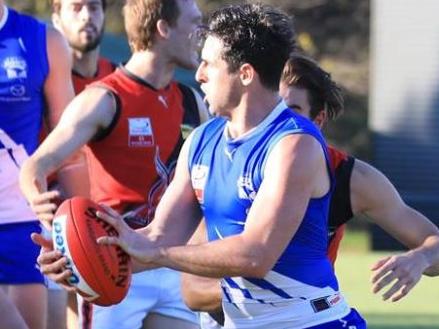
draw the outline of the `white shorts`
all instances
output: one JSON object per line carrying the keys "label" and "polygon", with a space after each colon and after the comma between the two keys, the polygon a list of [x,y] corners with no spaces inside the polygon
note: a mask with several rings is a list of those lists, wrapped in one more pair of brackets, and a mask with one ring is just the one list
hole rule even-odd
{"label": "white shorts", "polygon": [[220,329],[224,328],[217,323],[207,312],[201,312],[197,315],[199,315],[199,319],[200,327],[202,329]]}
{"label": "white shorts", "polygon": [[[128,294],[121,303],[108,307],[102,307],[93,305],[93,312],[91,317],[92,329],[126,329],[141,328],[143,320],[150,313],[155,313],[188,321],[197,324],[198,320],[196,314],[187,307],[182,300],[180,287],[181,281],[179,272],[166,268],[161,268],[138,273],[133,275],[131,284]],[[87,328],[81,319],[82,328]],[[81,318],[84,314],[80,312]]]}

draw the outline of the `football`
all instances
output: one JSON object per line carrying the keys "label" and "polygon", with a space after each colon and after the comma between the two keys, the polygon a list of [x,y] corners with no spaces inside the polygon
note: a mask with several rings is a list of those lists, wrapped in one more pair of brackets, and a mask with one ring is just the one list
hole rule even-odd
{"label": "football", "polygon": [[59,250],[67,259],[67,268],[72,271],[72,275],[67,279],[69,284],[76,287],[84,299],[95,304],[105,306],[117,304],[126,296],[131,280],[132,271],[130,257],[120,247],[111,245],[100,245],[95,241],[102,236],[117,236],[117,231],[110,225],[96,216],[96,210],[104,211],[99,205],[86,198],[80,197],[74,197],[63,202],[56,211],[52,226],[52,238],[55,249]]}

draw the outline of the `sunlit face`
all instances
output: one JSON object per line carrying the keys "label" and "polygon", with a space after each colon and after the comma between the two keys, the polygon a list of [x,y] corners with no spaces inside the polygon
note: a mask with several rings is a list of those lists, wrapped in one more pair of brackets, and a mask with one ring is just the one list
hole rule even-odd
{"label": "sunlit face", "polygon": [[228,70],[228,64],[221,56],[223,52],[223,44],[221,40],[210,35],[206,40],[201,55],[201,62],[195,76],[196,80],[201,84],[201,88],[206,96],[206,100],[209,104],[210,111],[215,115],[220,116],[230,117],[232,110],[240,103],[242,86],[240,81],[238,72],[230,73]]}
{"label": "sunlit face", "polygon": [[96,49],[102,39],[104,27],[104,13],[101,0],[63,0],[61,3],[61,9],[58,15],[56,12],[53,16],[54,24],[66,38],[71,48],[84,53]]}
{"label": "sunlit face", "polygon": [[308,93],[306,89],[294,86],[289,86],[286,84],[282,83],[280,84],[279,93],[284,100],[288,107],[295,111],[295,112],[300,114],[310,119],[311,112],[311,108],[310,103],[308,99]]}
{"label": "sunlit face", "polygon": [[177,0],[180,12],[175,26],[169,28],[171,32],[170,41],[171,51],[173,56],[173,60],[177,65],[187,69],[195,70],[199,62],[199,47],[197,38],[198,34],[197,32],[201,25],[202,15],[195,1],[193,0]]}

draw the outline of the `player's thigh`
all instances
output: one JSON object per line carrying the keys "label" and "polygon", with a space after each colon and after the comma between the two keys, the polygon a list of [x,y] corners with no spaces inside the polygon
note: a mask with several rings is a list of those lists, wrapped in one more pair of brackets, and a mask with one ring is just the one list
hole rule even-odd
{"label": "player's thigh", "polygon": [[8,293],[12,301],[16,306],[21,315],[29,327],[33,329],[46,329],[47,317],[47,288],[42,284],[23,284],[21,285],[11,285],[9,288]]}
{"label": "player's thigh", "polygon": [[62,289],[55,289],[53,288],[48,290],[48,312],[47,329],[65,329],[67,321],[67,292]]}
{"label": "player's thigh", "polygon": [[177,318],[171,317],[156,313],[150,313],[144,321],[142,329],[161,329],[168,328],[189,329],[199,329],[199,327],[196,323]]}
{"label": "player's thigh", "polygon": [[28,329],[28,328],[25,322],[14,305],[9,299],[5,292],[6,291],[5,287],[1,287],[0,290],[0,329]]}

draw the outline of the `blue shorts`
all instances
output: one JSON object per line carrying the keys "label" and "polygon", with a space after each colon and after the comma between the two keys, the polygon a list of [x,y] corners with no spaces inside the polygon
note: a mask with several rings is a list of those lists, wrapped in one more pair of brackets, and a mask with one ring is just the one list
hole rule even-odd
{"label": "blue shorts", "polygon": [[0,284],[11,285],[24,284],[45,283],[44,277],[40,272],[37,266],[36,260],[40,251],[40,247],[34,244],[29,236],[34,232],[41,233],[41,228],[38,221],[6,224],[0,225]]}
{"label": "blue shorts", "polygon": [[366,329],[367,327],[366,322],[356,310],[352,308],[350,313],[346,316],[341,319],[322,324],[306,328],[309,329]]}

